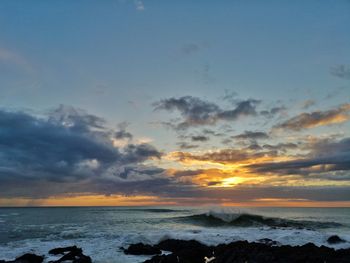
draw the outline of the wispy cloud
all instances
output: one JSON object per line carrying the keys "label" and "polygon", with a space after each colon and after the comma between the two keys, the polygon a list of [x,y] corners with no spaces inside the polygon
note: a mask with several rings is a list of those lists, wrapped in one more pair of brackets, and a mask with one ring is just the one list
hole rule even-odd
{"label": "wispy cloud", "polygon": [[136,9],[136,10],[140,11],[144,11],[145,9],[144,2],[141,0],[135,0],[134,2]]}
{"label": "wispy cloud", "polygon": [[33,72],[33,67],[25,57],[21,55],[17,52],[1,47],[0,48],[0,63],[2,63],[8,66],[9,65],[14,65],[30,73]]}
{"label": "wispy cloud", "polygon": [[339,65],[331,67],[330,72],[332,75],[337,77],[350,80],[350,67],[349,65],[345,65],[341,64],[343,65]]}
{"label": "wispy cloud", "polygon": [[304,129],[340,123],[344,122],[350,119],[349,110],[350,112],[350,104],[344,104],[335,109],[324,111],[317,111],[309,113],[302,113],[282,123],[275,126],[275,128],[290,130],[299,131]]}

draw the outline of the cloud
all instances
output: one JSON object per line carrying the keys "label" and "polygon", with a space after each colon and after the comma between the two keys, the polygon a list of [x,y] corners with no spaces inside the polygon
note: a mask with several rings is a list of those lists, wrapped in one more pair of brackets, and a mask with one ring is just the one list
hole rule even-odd
{"label": "cloud", "polygon": [[202,133],[205,135],[208,135],[217,137],[221,137],[225,135],[224,133],[218,132],[208,129],[203,129]]}
{"label": "cloud", "polygon": [[200,135],[195,135],[197,136],[192,136],[191,139],[192,141],[199,142],[204,142],[209,140],[210,138],[206,136]]}
{"label": "cloud", "polygon": [[222,149],[220,150],[211,152],[207,152],[200,154],[196,154],[185,152],[173,152],[172,157],[182,162],[187,162],[196,161],[216,163],[226,164],[243,163],[249,162],[252,160],[270,156],[270,157],[275,156],[275,152],[260,152],[250,151],[247,149]]}
{"label": "cloud", "polygon": [[118,130],[120,131],[116,131],[115,134],[115,138],[118,139],[127,139],[131,140],[133,137],[133,135],[129,132],[128,132],[125,130]]}
{"label": "cloud", "polygon": [[142,0],[135,0],[134,2],[136,9],[136,10],[140,11],[144,11],[145,9],[145,8],[144,4]]}
{"label": "cloud", "polygon": [[267,144],[265,144],[261,147],[268,150],[275,151],[275,150],[285,152],[290,149],[298,149],[298,144],[294,143],[279,143],[275,145]]}
{"label": "cloud", "polygon": [[123,122],[118,125],[119,130],[115,132],[114,137],[118,140],[131,140],[133,139],[133,135],[130,132],[126,131],[128,124],[127,122]]}
{"label": "cloud", "polygon": [[304,129],[333,124],[340,123],[347,121],[350,117],[349,113],[350,109],[350,104],[344,104],[338,107],[338,108],[326,111],[317,111],[310,113],[302,113],[274,127],[277,128],[298,131]]}
{"label": "cloud", "polygon": [[350,66],[348,65],[338,65],[336,66],[335,66],[330,69],[330,73],[334,76],[341,78],[350,80]]}
{"label": "cloud", "polygon": [[295,159],[290,161],[259,163],[246,166],[256,173],[271,173],[279,175],[287,175],[294,174],[305,175],[325,173],[329,173],[337,171],[350,171],[350,138],[346,138],[339,141],[322,141],[313,145],[308,154],[302,158]]}
{"label": "cloud", "polygon": [[[138,171],[140,180],[150,179],[147,170],[142,163],[147,160],[160,158],[161,154],[155,147],[147,143],[137,144],[128,144],[124,147],[118,148],[113,145],[113,138],[114,132],[107,129],[104,125],[103,119],[72,107],[62,106],[49,112],[48,116],[40,117],[31,115],[25,112],[0,110],[0,124],[1,128],[0,139],[0,184],[4,193],[10,191],[9,184],[14,190],[29,185],[49,185],[55,188],[65,184],[72,185],[89,181],[119,181],[123,180],[118,171],[123,168]],[[33,192],[37,189],[33,186]]]}
{"label": "cloud", "polygon": [[182,53],[187,54],[185,55],[190,55],[199,51],[202,48],[197,44],[193,43],[189,43],[184,45],[183,45],[181,49]]}
{"label": "cloud", "polygon": [[267,133],[259,131],[245,131],[244,133],[237,135],[231,137],[238,140],[253,140],[264,139],[268,139],[269,137],[269,135]]}
{"label": "cloud", "polygon": [[0,46],[0,63],[7,64],[5,65],[9,65],[11,64],[21,68],[28,72],[32,72],[33,70],[32,66],[24,57],[17,53],[8,49],[2,48]]}
{"label": "cloud", "polygon": [[237,99],[238,94],[237,92],[228,90],[226,88],[225,93],[225,95],[221,97],[223,98],[220,99],[231,102],[233,104],[237,103],[238,101],[238,97]]}
{"label": "cloud", "polygon": [[[42,116],[38,116],[22,111],[0,110],[0,198],[20,197],[29,198],[44,198],[56,196],[105,195],[146,195],[179,202],[241,202],[267,198],[302,198],[319,201],[337,201],[350,200],[349,187],[315,187],[301,187],[287,185],[290,177],[303,177],[298,183],[329,180],[339,184],[348,183],[350,165],[350,138],[341,139],[315,140],[306,144],[284,142],[275,144],[251,145],[252,147],[201,152],[178,152],[172,153],[173,160],[197,164],[185,170],[170,169],[167,162],[164,167],[159,167],[159,161],[162,157],[162,152],[149,143],[136,143],[131,133],[127,135],[126,123],[120,124],[117,130],[109,129],[104,119],[82,110],[67,106],[61,106]],[[241,133],[244,138],[260,138],[265,136],[258,131]],[[296,149],[307,150],[306,154],[293,156],[287,155],[287,151]],[[127,142],[122,146],[115,146],[116,134],[121,131],[120,138]],[[177,143],[181,147],[195,148],[197,145]],[[175,167],[181,167],[179,163],[175,163]]]}
{"label": "cloud", "polygon": [[214,103],[203,100],[196,97],[188,96],[183,96],[185,97],[164,99],[153,104],[155,110],[178,111],[182,117],[182,121],[179,123],[167,123],[167,125],[177,130],[183,130],[192,127],[207,125],[213,125],[220,121],[234,121],[246,116],[256,116],[256,106],[260,101],[252,99],[238,102],[235,108],[231,109],[223,109]]}
{"label": "cloud", "polygon": [[302,105],[302,109],[306,109],[310,108],[310,107],[315,105],[317,103],[313,100],[307,100],[303,102]]}
{"label": "cloud", "polygon": [[180,149],[186,150],[187,149],[192,149],[200,147],[198,146],[200,145],[190,144],[186,142],[180,142],[176,144],[178,145]]}

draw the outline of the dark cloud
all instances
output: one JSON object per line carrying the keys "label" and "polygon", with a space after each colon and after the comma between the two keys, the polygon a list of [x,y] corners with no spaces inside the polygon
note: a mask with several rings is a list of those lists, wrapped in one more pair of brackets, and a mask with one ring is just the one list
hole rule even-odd
{"label": "dark cloud", "polygon": [[338,108],[326,111],[317,111],[310,113],[303,113],[296,116],[274,127],[278,128],[290,130],[299,131],[303,129],[310,128],[338,123],[341,123],[346,121],[350,118],[349,114],[350,108],[350,104],[344,104],[338,107]]}
{"label": "dark cloud", "polygon": [[61,125],[67,128],[72,131],[81,132],[88,132],[94,129],[103,129],[105,124],[104,119],[94,115],[89,114],[83,110],[75,108],[70,106],[64,105],[60,105],[59,107],[49,112],[49,118],[48,122],[52,124]]}
{"label": "dark cloud", "polygon": [[328,173],[336,171],[350,171],[350,138],[346,138],[335,142],[324,141],[321,143],[315,144],[308,154],[302,158],[289,161],[280,162],[262,163],[247,166],[253,171],[257,173],[271,173],[279,175],[284,175],[295,174],[306,175],[324,173]]}
{"label": "dark cloud", "polygon": [[346,79],[350,79],[350,66],[348,65],[336,65],[338,66],[331,67],[330,72],[332,75],[341,78]]}
{"label": "dark cloud", "polygon": [[223,109],[216,104],[211,102],[205,101],[196,97],[188,96],[178,98],[171,98],[162,100],[153,104],[156,110],[177,111],[181,114],[182,120],[178,123],[168,123],[168,125],[176,129],[181,130],[191,127],[206,125],[213,125],[220,121],[235,121],[241,117],[248,116],[256,116],[256,106],[260,101],[252,99],[238,102],[235,108],[231,109]]}
{"label": "dark cloud", "polygon": [[206,136],[200,135],[195,135],[197,136],[192,136],[191,139],[192,141],[199,142],[204,142],[209,140],[210,138]]}
{"label": "dark cloud", "polygon": [[145,143],[143,144],[139,144],[137,145],[133,144],[129,144],[125,147],[124,147],[122,152],[123,154],[122,159],[124,163],[139,163],[151,158],[155,158],[160,159],[161,157],[161,153],[153,146],[149,144]]}
{"label": "dark cloud", "polygon": [[298,144],[292,143],[280,143],[275,145],[267,144],[263,145],[262,148],[269,150],[275,150],[285,152],[290,149],[298,149]]}
{"label": "dark cloud", "polygon": [[125,130],[118,130],[120,131],[116,131],[115,134],[115,138],[118,139],[127,139],[131,140],[133,137],[133,135],[129,132],[128,132]]}
{"label": "dark cloud", "polygon": [[224,136],[224,134],[220,132],[218,132],[208,129],[203,129],[202,132],[204,135],[208,135],[218,137]]}
{"label": "dark cloud", "polygon": [[203,173],[204,170],[200,169],[196,170],[182,170],[176,171],[173,175],[173,176],[178,177],[186,177],[190,176],[189,177],[198,175],[202,173]]}
{"label": "dark cloud", "polygon": [[270,109],[266,110],[259,111],[261,112],[259,113],[263,116],[268,117],[266,118],[271,118],[278,114],[285,112],[287,108],[284,106],[277,106],[279,107],[274,107]]}
{"label": "dark cloud", "polygon": [[253,140],[264,139],[268,139],[269,137],[269,135],[267,133],[259,131],[245,131],[244,133],[237,135],[231,137],[238,140]]}
{"label": "dark cloud", "polygon": [[133,135],[130,132],[126,131],[128,124],[127,122],[123,122],[118,125],[119,130],[114,133],[114,135],[115,139],[120,140],[125,140],[123,139],[131,140],[133,139]]}
{"label": "dark cloud", "polygon": [[86,180],[102,180],[103,178],[116,179],[119,175],[114,172],[117,168],[132,166],[134,172],[138,169],[141,177],[148,174],[147,169],[138,168],[144,161],[154,158],[161,158],[161,153],[150,144],[129,144],[122,148],[113,147],[113,132],[104,127],[104,120],[98,117],[67,106],[60,106],[59,108],[50,112],[48,117],[37,117],[24,112],[17,112],[0,110],[0,184],[8,190],[9,183],[15,188],[15,186],[46,183],[68,183],[72,184]]}
{"label": "dark cloud", "polygon": [[198,148],[199,146],[200,145],[190,144],[186,142],[180,142],[176,144],[178,145],[180,149],[184,150]]}

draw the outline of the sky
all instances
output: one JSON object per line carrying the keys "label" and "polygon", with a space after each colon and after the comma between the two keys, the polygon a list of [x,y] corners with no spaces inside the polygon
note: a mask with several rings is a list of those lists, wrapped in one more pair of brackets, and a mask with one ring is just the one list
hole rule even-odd
{"label": "sky", "polygon": [[313,0],[307,1],[267,0],[233,1],[107,0],[46,1],[2,0],[0,7],[0,206],[131,205],[174,205],[273,206],[350,206],[350,1]]}

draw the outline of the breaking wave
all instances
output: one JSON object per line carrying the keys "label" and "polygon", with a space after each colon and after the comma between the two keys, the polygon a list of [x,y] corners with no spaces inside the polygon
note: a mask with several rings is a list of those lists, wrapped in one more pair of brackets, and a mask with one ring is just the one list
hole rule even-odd
{"label": "breaking wave", "polygon": [[246,213],[232,213],[222,212],[210,211],[205,213],[186,216],[177,218],[182,221],[193,224],[211,227],[226,226],[249,227],[262,227],[267,226],[267,227],[290,228],[297,228],[302,229],[306,228],[310,229],[321,228],[329,228],[342,226],[342,224],[334,222],[319,222],[315,221],[295,220],[283,219],[285,218],[266,217],[261,215]]}

